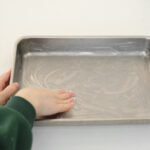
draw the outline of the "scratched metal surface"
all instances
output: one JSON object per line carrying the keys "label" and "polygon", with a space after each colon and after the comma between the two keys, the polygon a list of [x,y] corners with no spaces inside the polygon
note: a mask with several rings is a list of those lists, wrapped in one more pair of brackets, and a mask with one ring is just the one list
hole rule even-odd
{"label": "scratched metal surface", "polygon": [[17,81],[21,86],[21,88],[30,86],[46,88],[54,90],[55,89],[63,89],[70,90],[75,92],[75,107],[66,113],[65,113],[54,116],[53,119],[49,119],[45,121],[41,121],[37,123],[41,125],[58,124],[91,124],[91,122],[99,123],[113,121],[138,121],[149,120],[150,116],[150,73],[149,62],[150,60],[149,55],[150,43],[148,38],[113,38],[89,37],[87,38],[79,37],[77,38],[27,38],[20,41],[17,47],[14,70],[13,81]]}

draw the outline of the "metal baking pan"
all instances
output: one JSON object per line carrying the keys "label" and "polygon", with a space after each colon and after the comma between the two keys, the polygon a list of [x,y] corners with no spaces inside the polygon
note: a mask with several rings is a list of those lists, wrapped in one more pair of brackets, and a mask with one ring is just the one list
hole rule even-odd
{"label": "metal baking pan", "polygon": [[75,104],[74,108],[69,111],[68,112],[56,115],[44,121],[37,121],[35,125],[71,125],[94,124],[137,123],[150,123],[150,37],[51,37],[47,38],[41,37],[28,37],[19,41],[16,48],[15,60],[12,79],[12,82],[19,82],[21,88],[32,86],[46,88],[54,90],[55,89],[62,89],[74,91],[76,95]]}

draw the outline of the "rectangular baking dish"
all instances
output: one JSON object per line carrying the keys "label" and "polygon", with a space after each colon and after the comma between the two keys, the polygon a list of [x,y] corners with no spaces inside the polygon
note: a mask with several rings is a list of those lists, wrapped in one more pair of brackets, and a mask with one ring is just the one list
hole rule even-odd
{"label": "rectangular baking dish", "polygon": [[61,89],[70,90],[75,92],[75,106],[70,111],[50,117],[43,121],[37,121],[35,125],[78,125],[101,124],[136,123],[150,123],[150,41],[149,37],[27,37],[20,40],[17,45],[15,53],[13,71],[11,81],[14,82],[19,82],[20,88],[29,87],[38,87],[50,89]]}

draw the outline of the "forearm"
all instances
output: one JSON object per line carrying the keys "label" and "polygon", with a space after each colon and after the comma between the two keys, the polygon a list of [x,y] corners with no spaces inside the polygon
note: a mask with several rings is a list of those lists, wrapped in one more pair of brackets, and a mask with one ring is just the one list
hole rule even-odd
{"label": "forearm", "polygon": [[30,103],[23,99],[19,97],[12,97],[5,106],[1,106],[0,109],[0,149],[5,150],[29,150],[31,149],[32,141],[32,133],[31,131],[33,122],[35,119],[35,111],[33,107]]}

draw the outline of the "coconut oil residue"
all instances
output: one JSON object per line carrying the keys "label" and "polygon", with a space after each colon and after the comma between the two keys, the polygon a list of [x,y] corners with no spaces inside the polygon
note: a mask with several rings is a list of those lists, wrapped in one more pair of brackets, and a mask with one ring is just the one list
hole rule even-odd
{"label": "coconut oil residue", "polygon": [[91,57],[90,55],[70,56],[39,56],[31,55],[26,57],[23,65],[24,69],[22,78],[23,78],[22,86],[25,87],[32,86],[51,89],[62,89],[74,91],[76,95],[76,99],[74,108],[70,111],[60,116],[66,118],[76,118],[80,119],[87,115],[90,118],[94,118],[109,119],[110,116],[115,118],[136,116],[143,115],[147,115],[146,113],[149,109],[147,104],[149,103],[150,96],[146,95],[150,86],[147,81],[149,81],[149,74],[148,69],[146,69],[145,61],[145,57],[132,56],[112,56],[114,57],[106,56],[95,56]]}

